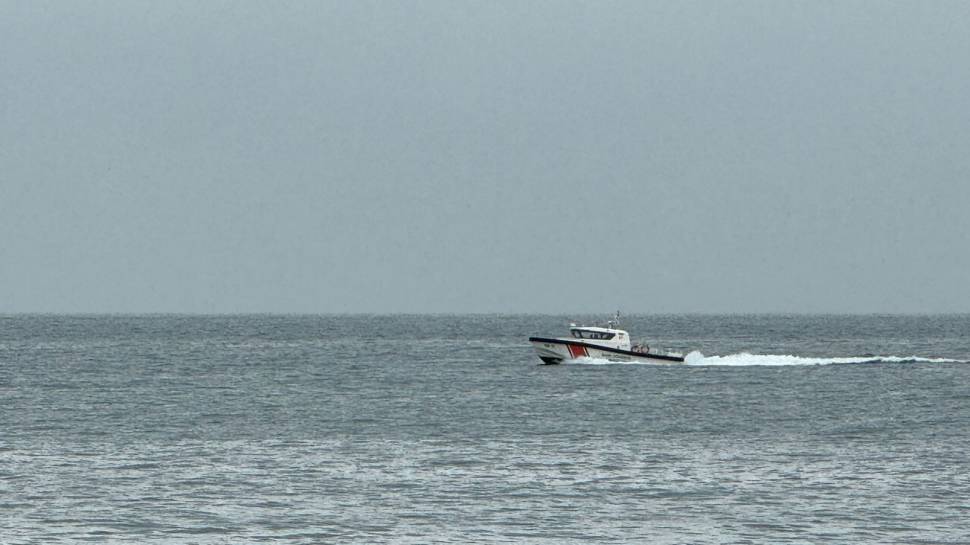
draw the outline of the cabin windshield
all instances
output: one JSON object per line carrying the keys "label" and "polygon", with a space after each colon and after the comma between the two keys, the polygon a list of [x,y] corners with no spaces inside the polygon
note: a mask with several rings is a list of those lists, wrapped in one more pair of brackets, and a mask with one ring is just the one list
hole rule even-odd
{"label": "cabin windshield", "polygon": [[573,337],[578,338],[596,340],[610,340],[616,335],[614,333],[576,329],[571,330]]}

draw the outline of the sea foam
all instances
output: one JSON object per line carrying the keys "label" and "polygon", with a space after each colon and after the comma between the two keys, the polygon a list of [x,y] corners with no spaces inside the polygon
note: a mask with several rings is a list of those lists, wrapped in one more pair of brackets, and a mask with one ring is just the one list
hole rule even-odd
{"label": "sea foam", "polygon": [[792,366],[848,364],[897,363],[962,363],[961,360],[942,358],[926,358],[914,356],[903,357],[899,356],[882,356],[872,355],[841,357],[804,357],[792,355],[772,354],[753,354],[745,352],[721,356],[706,356],[697,351],[689,353],[686,359],[686,364],[696,366]]}

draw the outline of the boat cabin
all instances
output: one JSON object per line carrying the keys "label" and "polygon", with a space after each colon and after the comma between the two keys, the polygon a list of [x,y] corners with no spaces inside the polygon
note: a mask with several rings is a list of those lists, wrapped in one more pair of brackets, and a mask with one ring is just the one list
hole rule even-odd
{"label": "boat cabin", "polygon": [[587,326],[572,326],[570,330],[572,337],[578,339],[594,344],[627,350],[630,348],[630,340],[626,331],[617,329]]}

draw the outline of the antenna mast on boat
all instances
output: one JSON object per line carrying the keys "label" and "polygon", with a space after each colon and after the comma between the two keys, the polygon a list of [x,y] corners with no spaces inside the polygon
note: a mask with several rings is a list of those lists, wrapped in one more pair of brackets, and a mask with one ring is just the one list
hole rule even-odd
{"label": "antenna mast on boat", "polygon": [[608,323],[610,329],[615,329],[619,326],[620,320],[620,312],[621,311],[617,310],[613,318],[614,319],[609,320]]}

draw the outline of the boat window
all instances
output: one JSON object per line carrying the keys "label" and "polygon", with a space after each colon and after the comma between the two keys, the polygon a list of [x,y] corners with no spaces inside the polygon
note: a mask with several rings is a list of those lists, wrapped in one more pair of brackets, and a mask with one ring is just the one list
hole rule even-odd
{"label": "boat window", "polygon": [[608,340],[612,339],[616,334],[612,333],[593,331],[589,331],[574,329],[572,333],[574,337],[579,338],[594,340]]}

